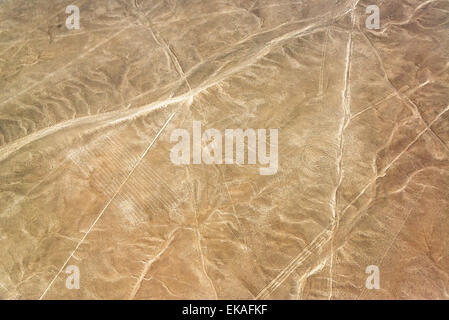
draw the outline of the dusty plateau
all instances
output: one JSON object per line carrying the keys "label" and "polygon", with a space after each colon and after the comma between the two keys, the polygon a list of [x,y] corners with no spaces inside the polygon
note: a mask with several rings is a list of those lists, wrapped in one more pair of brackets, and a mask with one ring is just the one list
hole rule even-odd
{"label": "dusty plateau", "polygon": [[[159,0],[0,0],[0,299],[449,299],[449,0],[209,0],[205,1]],[[173,163],[170,159],[172,132],[180,128],[191,132],[194,121],[200,122],[203,130],[214,129],[224,134],[227,129],[277,129],[277,168],[273,174],[260,174],[260,163]],[[379,6],[380,28],[367,28],[367,6]],[[79,7],[80,28],[67,29],[68,5]],[[378,266],[379,288],[366,286],[368,266]],[[79,288],[67,287],[67,279],[76,268],[79,272]]]}

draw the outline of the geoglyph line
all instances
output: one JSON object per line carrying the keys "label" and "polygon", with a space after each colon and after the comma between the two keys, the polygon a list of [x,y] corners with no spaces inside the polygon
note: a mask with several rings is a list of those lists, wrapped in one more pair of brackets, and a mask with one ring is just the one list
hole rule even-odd
{"label": "geoglyph line", "polygon": [[113,196],[109,200],[99,214],[90,227],[78,243],[75,248],[69,256],[58,272],[41,295],[40,300],[44,297],[64,268],[86,238],[103,215],[109,206],[116,197],[139,165],[142,161],[148,152],[157,140],[163,131],[174,116],[175,112],[171,114],[171,115],[160,130],[144,152],[143,153],[128,175],[121,184]]}

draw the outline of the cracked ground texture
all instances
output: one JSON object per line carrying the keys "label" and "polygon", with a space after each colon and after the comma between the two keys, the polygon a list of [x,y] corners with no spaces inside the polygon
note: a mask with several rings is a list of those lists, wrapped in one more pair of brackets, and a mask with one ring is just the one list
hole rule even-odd
{"label": "cracked ground texture", "polygon": [[[2,0],[0,4],[0,299],[449,299],[449,1],[445,0],[231,0],[227,1],[139,0]],[[260,176],[257,165],[174,165],[170,160],[170,133],[179,127],[191,130],[194,119],[207,128],[279,128],[279,169],[275,175]],[[67,30],[65,8],[72,3],[80,8],[81,29]],[[380,271],[380,290],[367,290],[365,267],[376,264]],[[380,6],[380,30],[366,29],[366,8],[370,5]],[[80,267],[80,290],[68,290],[65,285],[68,265]]]}

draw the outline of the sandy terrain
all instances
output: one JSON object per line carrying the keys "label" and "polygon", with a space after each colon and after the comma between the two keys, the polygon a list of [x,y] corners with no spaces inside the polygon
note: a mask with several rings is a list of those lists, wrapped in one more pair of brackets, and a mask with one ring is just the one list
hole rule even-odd
{"label": "sandy terrain", "polygon": [[[449,0],[209,0],[205,1],[181,0],[2,0],[0,4],[0,299],[449,299]],[[278,170],[272,175],[259,174],[260,164],[172,163],[170,156],[173,130],[184,129],[190,133],[195,120],[205,129],[278,129]],[[72,3],[80,8],[80,29],[68,30],[66,7]],[[366,23],[368,5],[380,7],[380,29],[368,29]],[[367,266],[379,267],[380,288],[367,288]],[[68,287],[69,265],[79,269],[79,290]]]}

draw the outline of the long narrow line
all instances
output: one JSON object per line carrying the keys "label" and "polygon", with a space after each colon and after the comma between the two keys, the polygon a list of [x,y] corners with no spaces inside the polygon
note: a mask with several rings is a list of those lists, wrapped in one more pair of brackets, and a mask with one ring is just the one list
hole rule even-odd
{"label": "long narrow line", "polygon": [[41,301],[49,289],[53,284],[69,261],[77,250],[100,219],[106,210],[121,190],[135,170],[141,162],[148,152],[153,145],[159,137],[162,132],[174,116],[176,112],[171,114],[171,115],[160,130],[147,148],[136,163],[128,175],[124,180],[110,199],[106,204],[97,217],[88,230],[79,242],[75,248],[69,256],[58,272],[49,284],[39,299]]}

